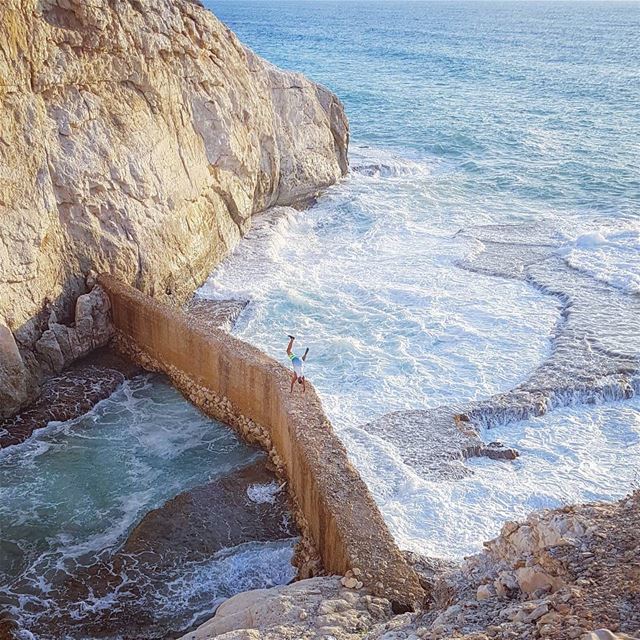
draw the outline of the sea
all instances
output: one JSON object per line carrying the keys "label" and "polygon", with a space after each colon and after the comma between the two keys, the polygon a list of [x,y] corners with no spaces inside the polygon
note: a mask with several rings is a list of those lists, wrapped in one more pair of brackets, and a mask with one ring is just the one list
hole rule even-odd
{"label": "sea", "polygon": [[[400,548],[457,561],[478,551],[509,520],[524,518],[533,510],[581,501],[617,499],[640,485],[640,398],[601,397],[596,403],[570,402],[543,415],[488,425],[483,437],[516,448],[521,455],[513,462],[478,458],[458,462],[468,471],[459,479],[437,478],[405,463],[402,440],[373,435],[362,426],[393,411],[428,409],[483,400],[520,384],[551,355],[567,302],[523,278],[498,276],[463,268],[464,262],[484,248],[468,231],[483,226],[545,229],[566,266],[632,304],[640,295],[640,3],[624,2],[352,0],[204,0],[247,46],[279,67],[300,71],[336,92],[351,122],[350,174],[304,211],[281,207],[256,218],[253,229],[198,293],[205,298],[250,300],[233,331],[284,363],[288,332],[297,335],[296,349],[310,348],[306,371],[351,459],[366,482]],[[75,623],[64,638],[91,638],[84,625],[106,611],[123,612],[140,588],[124,575],[111,595],[80,594],[61,602],[58,591],[83,568],[111,564],[111,557],[143,515],[180,493],[252,462],[259,453],[240,442],[226,427],[201,415],[160,377],[142,376],[129,381],[85,416],[66,423],[52,423],[24,443],[0,453],[0,515],[4,524],[0,546],[0,603],[21,622],[23,639],[62,638],[51,626],[62,615]],[[173,636],[211,615],[217,603],[237,591],[285,583],[292,578],[292,539],[231,548],[209,562],[189,564],[157,585],[144,585],[154,620],[140,637]],[[640,360],[640,321],[623,326],[633,355]]]}
{"label": "sea", "polygon": [[[522,422],[496,425],[486,437],[516,448],[522,455],[510,463],[475,458],[465,465],[474,472],[461,480],[441,481],[403,463],[402,443],[370,434],[360,426],[391,411],[424,409],[484,399],[518,385],[552,353],[563,301],[525,280],[495,277],[461,268],[459,264],[480,249],[464,232],[481,225],[543,226],[567,266],[637,303],[640,292],[640,4],[630,2],[480,1],[310,1],[207,0],[207,4],[249,47],[278,66],[299,71],[332,89],[343,102],[351,125],[350,174],[307,211],[280,209],[259,219],[233,256],[218,268],[200,292],[205,297],[251,300],[234,332],[285,363],[286,333],[296,334],[300,350],[310,347],[307,371],[353,461],[370,488],[401,548],[455,560],[481,550],[483,541],[497,536],[504,521],[524,518],[531,511],[572,502],[618,498],[640,484],[640,399],[616,401],[605,396],[597,406],[577,403]],[[640,358],[640,319],[623,327],[633,345],[630,355]]]}

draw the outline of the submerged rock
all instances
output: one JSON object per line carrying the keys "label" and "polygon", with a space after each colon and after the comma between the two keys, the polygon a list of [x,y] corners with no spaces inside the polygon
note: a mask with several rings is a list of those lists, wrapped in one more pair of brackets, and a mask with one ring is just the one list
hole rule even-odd
{"label": "submerged rock", "polygon": [[140,371],[139,367],[117,355],[106,347],[95,351],[88,356],[78,361],[65,371],[55,375],[48,376],[43,383],[37,400],[25,410],[10,418],[0,421],[0,448],[22,443],[37,429],[45,427],[51,420],[63,422],[80,416],[88,411],[101,400],[108,398],[124,380],[131,377]]}
{"label": "submerged rock", "polygon": [[510,390],[480,401],[448,405],[426,410],[402,411],[387,414],[361,427],[393,444],[403,442],[397,453],[404,462],[426,478],[458,479],[473,472],[461,463],[465,458],[480,456],[501,460],[514,460],[519,452],[495,442],[484,443],[480,435],[483,429],[540,415],[554,408],[577,403],[593,403],[628,398],[640,392],[640,334],[634,329],[640,316],[640,297],[615,288],[573,268],[560,255],[560,240],[545,225],[524,224],[473,227],[458,234],[482,247],[459,265],[463,268],[498,277],[524,279],[547,294],[557,296],[562,305],[561,318],[552,337],[552,352],[522,383]]}
{"label": "submerged rock", "polygon": [[162,568],[182,562],[199,560],[212,555],[218,550],[251,541],[266,541],[287,538],[297,535],[296,528],[290,516],[290,509],[286,492],[280,489],[272,473],[268,471],[264,459],[224,476],[210,483],[179,494],[159,508],[148,513],[131,533],[122,548],[121,553],[137,555],[145,563]]}
{"label": "submerged rock", "polygon": [[[287,494],[280,487],[267,465],[266,457],[262,457],[254,463],[182,493],[145,515],[118,550],[105,549],[66,561],[63,570],[54,569],[46,575],[47,589],[29,631],[43,638],[73,637],[143,639],[168,637],[193,624],[193,616],[250,584],[275,584],[260,575],[261,569],[245,565],[269,550],[261,546],[250,552],[249,543],[283,543],[281,555],[268,556],[282,562],[291,554],[297,531],[291,515]],[[26,582],[15,586],[17,593],[34,589]],[[292,568],[285,579],[291,579],[296,573]],[[230,572],[244,582],[234,583]]]}

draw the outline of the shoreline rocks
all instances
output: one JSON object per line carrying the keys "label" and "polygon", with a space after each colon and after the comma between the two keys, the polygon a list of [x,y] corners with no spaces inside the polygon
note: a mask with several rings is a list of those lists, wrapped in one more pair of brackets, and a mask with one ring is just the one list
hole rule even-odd
{"label": "shoreline rocks", "polygon": [[543,224],[524,224],[475,226],[456,234],[479,248],[458,264],[461,268],[495,277],[524,280],[542,292],[556,297],[560,305],[560,317],[551,340],[551,352],[522,382],[510,390],[495,394],[487,399],[441,406],[432,409],[392,412],[360,427],[393,444],[403,442],[398,451],[404,462],[425,478],[457,479],[474,473],[463,462],[467,457],[484,456],[498,460],[514,460],[518,455],[518,451],[493,442],[485,443],[480,435],[493,426],[527,419],[567,405],[599,403],[616,399],[629,399],[640,392],[640,333],[631,331],[640,315],[640,297],[615,288],[573,268],[565,262],[559,251],[563,241],[554,230]]}
{"label": "shoreline rocks", "polygon": [[[339,577],[317,578],[274,589],[240,594],[223,604],[212,619],[179,640],[301,640],[353,640],[442,640],[455,638],[461,640],[638,640],[640,636],[640,490],[617,502],[576,505],[533,513],[522,523],[506,523],[499,537],[485,544],[487,551],[467,559],[460,567],[439,565],[432,591],[434,598],[431,608],[422,612],[393,616],[387,602],[367,600],[366,590],[345,589]],[[423,559],[427,564],[437,562],[432,559]],[[370,614],[372,605],[378,614]]]}
{"label": "shoreline rocks", "polygon": [[141,372],[141,368],[117,355],[107,347],[101,347],[73,364],[63,372],[46,377],[42,384],[39,397],[24,410],[10,418],[0,419],[0,449],[23,442],[36,430],[44,427],[51,421],[67,421],[80,416],[87,412],[100,401],[110,396],[123,381]]}

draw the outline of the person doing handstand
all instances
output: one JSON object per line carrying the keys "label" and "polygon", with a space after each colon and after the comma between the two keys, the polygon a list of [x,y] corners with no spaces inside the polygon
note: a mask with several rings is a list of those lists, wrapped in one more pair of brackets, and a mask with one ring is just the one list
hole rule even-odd
{"label": "person doing handstand", "polygon": [[306,392],[306,385],[304,371],[304,365],[310,348],[307,347],[302,357],[297,356],[292,350],[295,337],[291,335],[287,335],[290,339],[287,348],[287,354],[292,363],[293,369],[290,392],[293,392],[294,385],[296,381],[303,386],[303,392]]}

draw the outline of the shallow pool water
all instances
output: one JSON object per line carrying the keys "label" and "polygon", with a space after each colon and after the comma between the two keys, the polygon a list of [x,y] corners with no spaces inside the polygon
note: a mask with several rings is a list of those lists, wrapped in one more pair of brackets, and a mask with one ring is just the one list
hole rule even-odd
{"label": "shallow pool water", "polygon": [[[241,590],[287,582],[295,575],[291,563],[294,540],[247,544],[219,551],[213,558],[187,564],[151,580],[135,571],[114,564],[114,555],[133,528],[146,513],[182,492],[220,477],[265,455],[241,442],[230,428],[205,416],[183,398],[162,376],[146,375],[132,379],[82,417],[63,423],[51,423],[22,444],[0,451],[0,521],[2,525],[0,564],[0,589],[3,603],[36,638],[61,640],[65,630],[70,638],[91,637],[84,624],[95,624],[106,611],[111,619],[122,616],[124,629],[128,607],[134,605],[148,616],[148,622],[136,631],[142,637],[164,637],[168,629],[182,630],[204,615],[210,615],[217,602]],[[114,576],[85,591],[91,575],[104,569]],[[100,637],[119,637],[116,624],[112,634],[106,631]]]}

